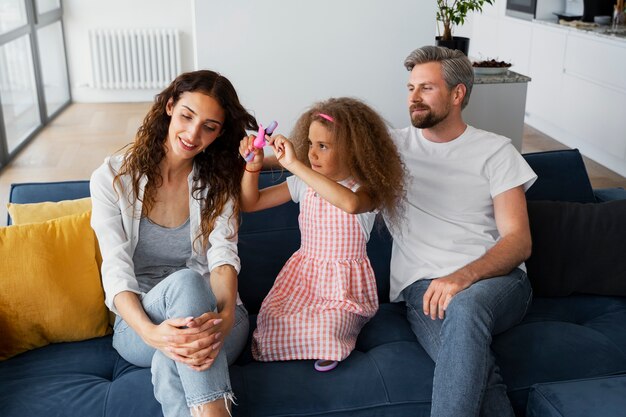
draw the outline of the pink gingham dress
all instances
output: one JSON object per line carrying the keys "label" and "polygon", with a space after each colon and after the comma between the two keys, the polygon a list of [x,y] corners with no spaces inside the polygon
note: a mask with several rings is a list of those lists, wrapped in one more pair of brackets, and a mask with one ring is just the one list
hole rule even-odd
{"label": "pink gingham dress", "polygon": [[[347,357],[354,348],[358,334],[363,326],[377,312],[378,304],[375,276],[366,252],[367,236],[355,215],[348,214],[320,197],[308,186],[300,203],[299,223],[301,232],[301,246],[286,263],[278,275],[272,288],[263,302],[257,320],[257,327],[253,335],[252,352],[255,359],[261,361],[320,359],[341,361]],[[353,180],[341,183],[354,190],[359,188]],[[368,213],[369,217],[376,213]]]}

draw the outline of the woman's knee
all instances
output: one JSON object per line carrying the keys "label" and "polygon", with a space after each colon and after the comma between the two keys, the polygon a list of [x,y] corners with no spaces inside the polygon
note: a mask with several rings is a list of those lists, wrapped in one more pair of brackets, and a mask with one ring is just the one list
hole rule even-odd
{"label": "woman's knee", "polygon": [[172,274],[166,278],[168,288],[166,292],[169,303],[177,303],[181,302],[187,305],[200,305],[205,312],[214,310],[216,307],[216,300],[213,292],[207,280],[199,273],[190,269],[183,269]]}

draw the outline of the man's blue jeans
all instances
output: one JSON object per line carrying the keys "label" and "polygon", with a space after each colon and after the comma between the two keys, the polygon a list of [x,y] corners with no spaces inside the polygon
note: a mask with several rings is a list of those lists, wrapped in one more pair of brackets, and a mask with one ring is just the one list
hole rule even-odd
{"label": "man's blue jeans", "polygon": [[482,280],[453,296],[443,319],[433,320],[423,312],[423,296],[432,280],[419,280],[402,291],[406,302],[408,320],[421,345],[435,362],[431,411],[431,417],[468,417],[472,416],[493,417],[514,417],[513,411],[491,349],[492,336],[504,331],[521,321],[531,303],[532,291],[528,278],[522,270],[516,269],[508,275]]}
{"label": "man's blue jeans", "polygon": [[[125,360],[137,366],[151,367],[155,397],[161,403],[164,417],[190,416],[190,408],[221,398],[232,400],[233,396],[229,378],[228,365],[235,361],[245,346],[247,340],[249,324],[247,310],[242,305],[237,306],[235,322],[218,355],[210,368],[200,372],[193,370],[186,365],[174,361],[145,343],[137,333],[124,321],[118,316],[114,327],[113,346]],[[142,304],[146,312],[154,323],[159,323],[169,318],[197,316],[209,311],[216,311],[216,301],[213,293],[204,278],[196,272],[189,269],[183,269],[172,274],[158,284],[142,297]]]}

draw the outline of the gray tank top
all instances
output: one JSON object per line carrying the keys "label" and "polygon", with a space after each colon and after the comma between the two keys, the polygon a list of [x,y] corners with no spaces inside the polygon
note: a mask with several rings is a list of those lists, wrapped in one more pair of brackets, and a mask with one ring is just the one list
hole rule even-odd
{"label": "gray tank top", "polygon": [[167,228],[154,223],[146,217],[142,217],[140,221],[138,242],[133,255],[134,270],[141,292],[147,292],[165,278],[173,273],[186,267],[186,262],[191,256],[190,224],[189,217],[183,225],[173,228]]}

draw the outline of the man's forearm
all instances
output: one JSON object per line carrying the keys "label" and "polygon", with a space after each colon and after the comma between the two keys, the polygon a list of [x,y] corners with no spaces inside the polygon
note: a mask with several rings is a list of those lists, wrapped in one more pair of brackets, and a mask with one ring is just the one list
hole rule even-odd
{"label": "man's forearm", "polygon": [[523,262],[530,256],[531,248],[531,238],[524,233],[517,235],[510,235],[502,238],[490,249],[481,257],[455,272],[468,278],[473,283],[480,280],[508,274]]}

